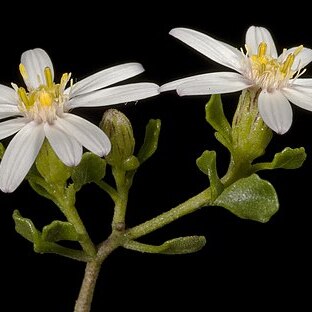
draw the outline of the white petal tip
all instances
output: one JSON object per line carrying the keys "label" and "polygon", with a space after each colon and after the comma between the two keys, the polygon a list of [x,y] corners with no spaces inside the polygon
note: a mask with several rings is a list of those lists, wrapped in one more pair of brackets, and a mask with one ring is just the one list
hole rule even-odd
{"label": "white petal tip", "polygon": [[4,186],[0,187],[0,190],[4,193],[10,193],[14,192],[16,188],[11,188],[6,186],[2,187]]}

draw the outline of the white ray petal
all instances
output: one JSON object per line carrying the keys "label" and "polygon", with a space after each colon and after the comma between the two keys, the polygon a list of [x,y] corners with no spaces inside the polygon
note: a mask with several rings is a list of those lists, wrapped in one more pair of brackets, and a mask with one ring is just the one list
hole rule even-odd
{"label": "white ray petal", "polygon": [[311,88],[305,86],[301,86],[297,85],[297,86],[294,85],[290,88],[284,88],[283,87],[282,92],[287,99],[294,104],[302,108],[307,110],[312,111],[312,92]]}
{"label": "white ray petal", "polygon": [[0,189],[4,192],[13,192],[18,187],[25,177],[35,160],[43,143],[45,137],[42,124],[38,124],[34,121],[29,123],[16,134],[8,146],[5,152],[0,165]]}
{"label": "white ray petal", "polygon": [[278,91],[272,92],[268,92],[263,90],[259,95],[258,102],[259,111],[262,118],[269,128],[270,127],[273,131],[279,134],[283,134],[288,131],[292,123],[292,109],[290,104],[286,97],[282,93]]}
{"label": "white ray petal", "polygon": [[95,90],[101,89],[108,86],[113,84],[127,79],[142,73],[144,69],[142,65],[138,63],[128,63],[126,64],[118,65],[101,71],[94,74],[74,84],[70,91],[70,97],[72,98],[76,96],[91,92]]}
{"label": "white ray petal", "polygon": [[298,79],[293,79],[289,81],[290,88],[291,87],[296,87],[298,86],[303,87],[312,88],[312,78],[296,78]]}
{"label": "white ray petal", "polygon": [[266,28],[262,27],[254,26],[250,26],[252,27],[249,27],[246,33],[246,44],[248,51],[249,56],[254,55],[258,53],[258,48],[260,43],[263,42],[267,44],[266,56],[267,55],[269,55],[274,58],[277,58],[277,52],[275,44],[273,39],[270,33]]}
{"label": "white ray petal", "polygon": [[104,132],[93,124],[86,120],[78,116],[68,113],[64,113],[62,118],[57,118],[57,124],[60,129],[69,134],[77,140],[81,145],[86,147],[87,149],[101,157],[106,155],[110,152],[111,144],[108,138]]}
{"label": "white ray petal", "polygon": [[21,57],[21,63],[25,68],[26,72],[23,78],[28,89],[31,90],[36,89],[41,84],[45,84],[46,82],[44,73],[44,69],[48,66],[51,70],[52,74],[52,78],[54,79],[54,74],[52,61],[46,52],[43,49],[37,48],[32,50],[28,50],[23,53]]}
{"label": "white ray petal", "polygon": [[17,116],[21,116],[23,115],[18,108],[19,107],[9,104],[4,104],[0,103],[0,120],[8,117]]}
{"label": "white ray petal", "polygon": [[[294,61],[292,65],[292,70],[296,71],[296,70],[304,68],[312,61],[312,50],[308,48],[303,47],[301,51],[295,56]],[[298,48],[299,47],[294,47],[284,51],[279,57],[278,60],[281,62],[285,61],[288,55],[295,52]]]}
{"label": "white ray petal", "polygon": [[159,94],[159,86],[153,83],[134,83],[121,86],[112,87],[96,91],[92,93],[76,97],[70,100],[67,104],[66,108],[71,109],[79,107],[93,107],[110,105],[123,103],[140,100],[146,98],[154,96]]}
{"label": "white ray petal", "polygon": [[0,123],[0,140],[12,135],[17,132],[25,126],[28,122],[25,118],[15,118],[17,119],[13,119],[5,121]]}
{"label": "white ray petal", "polygon": [[189,95],[202,95],[215,94],[228,93],[242,90],[247,88],[253,85],[253,83],[245,78],[241,75],[237,73],[229,72],[217,72],[215,73],[210,73],[200,76],[202,77],[195,76],[187,81],[177,86],[177,91],[180,96]]}
{"label": "white ray petal", "polygon": [[9,104],[10,104],[14,106],[17,106],[18,102],[18,97],[16,92],[14,89],[1,84],[0,85],[0,106],[2,103]]}
{"label": "white ray petal", "polygon": [[177,38],[190,46],[207,57],[218,63],[235,70],[239,72],[243,72],[243,65],[245,62],[245,58],[243,54],[239,50],[232,47],[230,49],[229,45],[215,39],[209,36],[194,30],[185,28],[174,28],[168,33]]}
{"label": "white ray petal", "polygon": [[45,134],[51,146],[56,154],[65,165],[70,166],[77,166],[81,160],[82,154],[82,146],[72,135],[68,134],[58,127],[58,120],[52,125],[45,123],[44,128]]}

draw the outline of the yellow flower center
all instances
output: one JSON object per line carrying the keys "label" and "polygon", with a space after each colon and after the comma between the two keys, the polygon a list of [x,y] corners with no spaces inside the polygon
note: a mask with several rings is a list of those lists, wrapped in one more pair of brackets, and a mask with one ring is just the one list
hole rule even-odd
{"label": "yellow flower center", "polygon": [[251,78],[255,83],[263,89],[267,89],[268,91],[285,86],[288,82],[293,77],[295,73],[299,74],[301,68],[294,69],[293,66],[296,56],[302,51],[303,47],[302,45],[296,48],[294,52],[287,55],[287,57],[283,59],[277,59],[267,54],[267,45],[265,42],[261,42],[258,47],[258,53],[250,56],[251,66]]}
{"label": "yellow flower center", "polygon": [[[64,112],[64,103],[68,100],[68,96],[64,94],[65,87],[70,79],[71,75],[66,73],[62,75],[61,81],[58,85],[53,82],[52,70],[47,66],[44,70],[44,74],[45,82],[39,85],[39,87],[35,89],[27,91],[24,87],[19,87],[17,91],[19,98],[19,108],[26,116],[39,122],[47,122],[51,123],[60,115]],[[19,68],[21,74],[25,81],[29,80],[28,79],[28,74],[24,65],[20,64]]]}

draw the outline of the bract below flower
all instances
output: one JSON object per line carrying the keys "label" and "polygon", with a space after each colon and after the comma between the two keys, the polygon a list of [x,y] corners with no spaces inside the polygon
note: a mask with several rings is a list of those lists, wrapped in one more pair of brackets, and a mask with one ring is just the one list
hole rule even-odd
{"label": "bract below flower", "polygon": [[203,74],[181,79],[161,85],[160,91],[176,90],[180,96],[189,95],[221,94],[244,90],[250,88],[260,89],[258,104],[260,115],[269,128],[280,134],[287,132],[292,124],[292,110],[290,102],[302,108],[312,111],[312,79],[298,78],[305,72],[304,67],[312,61],[312,50],[301,45],[284,51],[279,57],[270,32],[266,28],[251,26],[246,32],[246,53],[218,40],[197,31],[185,28],[176,28],[171,30],[170,34],[187,44],[214,61],[232,69],[237,72],[219,72]]}
{"label": "bract below flower", "polygon": [[90,107],[103,106],[139,100],[157,95],[159,87],[153,83],[135,83],[107,88],[106,87],[137,75],[145,71],[140,63],[128,63],[105,69],[86,78],[74,84],[71,79],[71,74],[63,74],[59,83],[54,83],[54,69],[50,58],[44,50],[38,48],[33,50],[28,50],[22,54],[19,69],[27,88],[19,87],[13,83],[11,88],[0,84],[0,119],[10,118],[0,124],[0,140],[17,133],[8,145],[0,165],[0,189],[4,192],[11,192],[15,190],[25,177],[35,160],[46,137],[55,152],[64,164],[68,166],[76,166],[81,160],[83,146],[92,152],[102,157],[110,153],[111,145],[109,139],[103,131],[88,121],[76,115],[70,113],[70,110],[79,107]]}

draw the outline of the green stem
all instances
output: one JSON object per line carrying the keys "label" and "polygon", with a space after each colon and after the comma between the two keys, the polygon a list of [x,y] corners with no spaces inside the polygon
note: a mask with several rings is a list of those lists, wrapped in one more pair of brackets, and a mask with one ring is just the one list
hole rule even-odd
{"label": "green stem", "polygon": [[71,249],[52,242],[48,242],[46,243],[42,243],[38,249],[37,252],[42,253],[51,253],[60,255],[69,258],[80,261],[87,262],[92,260],[92,257],[88,256],[84,251]]}
{"label": "green stem", "polygon": [[93,243],[89,236],[85,227],[74,205],[71,206],[63,207],[62,211],[66,217],[69,222],[75,227],[76,232],[80,235],[81,239],[80,238],[79,242],[86,254],[92,257],[96,255],[96,248]]}
{"label": "green stem", "polygon": [[75,202],[75,190],[72,188],[66,188],[66,192],[62,191],[59,191],[56,197],[58,200],[54,201],[58,206],[67,219],[74,227],[80,238],[79,242],[85,253],[89,256],[94,257],[97,252],[96,248],[89,236],[87,231],[80,217],[74,204]]}
{"label": "green stem", "polygon": [[211,194],[210,187],[197,195],[189,199],[183,203],[172,209],[164,213],[163,213],[156,217],[130,229],[126,231],[125,235],[126,235],[127,239],[133,240],[152,232],[170,223],[183,216],[191,213],[207,205],[211,204]]}
{"label": "green stem", "polygon": [[91,311],[91,306],[96,283],[102,264],[107,257],[124,242],[124,238],[121,232],[116,231],[105,241],[99,245],[97,254],[95,258],[91,261],[87,263],[84,277],[78,298],[75,305],[74,312],[87,312]]}
{"label": "green stem", "polygon": [[118,199],[118,194],[116,190],[107,183],[101,180],[102,181],[97,181],[96,184],[103,190],[107,193],[108,193],[111,198],[114,202]]}

